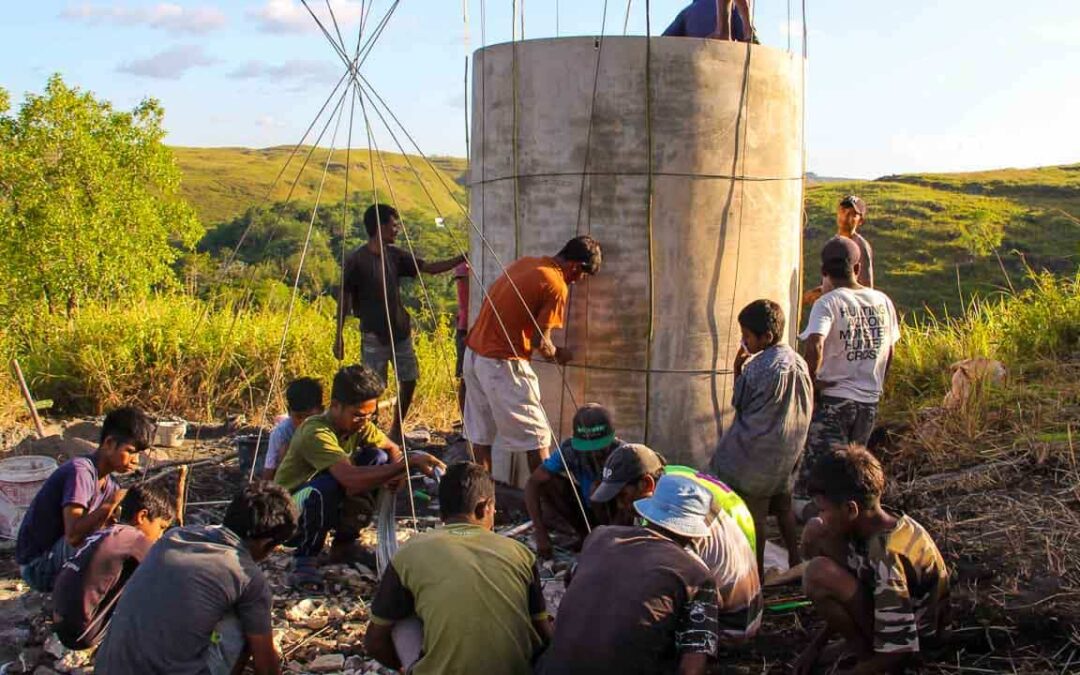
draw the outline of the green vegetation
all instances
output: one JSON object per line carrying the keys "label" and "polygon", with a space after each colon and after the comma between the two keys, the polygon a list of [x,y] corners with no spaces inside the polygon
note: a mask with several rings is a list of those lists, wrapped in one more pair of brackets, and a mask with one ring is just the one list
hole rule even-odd
{"label": "green vegetation", "polygon": [[[349,252],[367,241],[363,228],[363,214],[370,202],[370,194],[357,193],[346,209],[340,204],[324,204],[313,214],[313,206],[297,202],[253,208],[210,231],[198,247],[206,257],[190,263],[200,266],[206,283],[189,284],[189,289],[202,295],[221,292],[224,286],[240,293],[254,286],[257,300],[285,292],[295,279],[309,225],[314,224],[301,272],[300,291],[308,300],[324,295],[336,296],[341,270],[343,215],[349,223],[343,249]],[[441,225],[435,225],[426,211],[402,209],[400,213],[404,223],[396,245],[406,250],[413,249],[418,257],[434,260],[456,257],[468,244],[466,227],[460,219],[446,218]],[[421,312],[430,329],[433,318],[454,312],[456,304],[450,275],[424,278],[433,308],[430,312],[420,283],[408,281],[404,284],[405,303],[416,312]],[[230,267],[228,280],[220,278],[220,261],[229,259],[235,249],[238,265]],[[237,249],[241,236],[244,243]]]}
{"label": "green vegetation", "polygon": [[821,263],[817,256],[824,241],[835,233],[835,208],[841,196],[856,193],[866,200],[869,210],[864,233],[875,249],[876,285],[890,295],[902,310],[927,310],[932,314],[958,315],[975,296],[985,297],[1029,283],[1028,268],[1067,275],[1073,273],[1080,259],[1080,222],[1074,214],[1080,213],[1080,165],[958,174],[891,176],[872,181],[829,182],[809,187],[806,199],[808,223],[805,233],[805,284],[816,287]]}
{"label": "green vegetation", "polygon": [[951,375],[950,365],[963,359],[981,357],[999,360],[1006,365],[1014,382],[1030,381],[1036,384],[1058,364],[1080,356],[1080,272],[1071,277],[1057,277],[1044,273],[1030,276],[1028,289],[985,299],[972,300],[963,314],[952,318],[927,317],[908,321],[897,349],[883,401],[894,414],[940,404],[943,396],[950,387]]}
{"label": "green vegetation", "polygon": [[[124,401],[138,402],[151,410],[203,418],[238,409],[259,416],[269,388],[305,240],[311,231],[272,408],[278,411],[281,382],[304,373],[328,380],[338,365],[330,352],[341,252],[362,244],[362,211],[374,198],[366,150],[335,151],[321,196],[317,191],[329,152],[317,148],[291,195],[290,186],[310,148],[302,148],[265,200],[291,149],[167,148],[161,145],[161,106],[151,100],[124,114],[54,78],[41,96],[30,95],[17,113],[8,115],[8,94],[0,92],[0,272],[9,282],[0,289],[0,307],[15,319],[0,327],[0,358],[19,357],[38,397],[53,399],[61,412],[98,411]],[[806,282],[815,286],[820,245],[834,232],[834,206],[844,194],[859,193],[871,207],[865,232],[875,246],[878,283],[907,313],[905,338],[899,349],[887,399],[893,414],[937,403],[948,385],[950,363],[974,356],[1000,358],[1015,372],[1037,375],[1046,364],[1076,353],[1080,318],[1076,273],[1080,236],[1080,165],[964,174],[892,176],[873,181],[814,182],[807,191]],[[374,161],[378,196],[397,205],[406,224],[398,243],[431,260],[457,255],[468,231],[458,203],[466,201],[464,159],[384,155]],[[452,281],[449,275],[425,278],[431,308],[418,282],[406,283],[406,300],[418,321],[418,352],[425,375],[413,414],[436,425],[453,417],[452,334],[448,321],[455,304]],[[0,416],[9,417],[20,408],[11,379],[0,377]],[[347,331],[349,354],[358,354],[356,327]],[[348,196],[345,192],[346,159],[350,162]],[[207,227],[203,237],[195,212]]]}
{"label": "green vegetation", "polygon": [[0,91],[0,279],[0,310],[8,315],[41,301],[53,312],[64,307],[69,313],[85,300],[143,296],[153,288],[168,287],[175,279],[170,265],[183,249],[192,248],[203,232],[189,204],[178,196],[180,176],[169,149],[163,145],[163,109],[154,99],[144,100],[131,113],[115,111],[110,104],[69,86],[57,75],[50,78],[42,95],[29,94],[17,114],[7,114],[7,94]]}
{"label": "green vegetation", "polygon": [[[260,419],[281,345],[288,307],[275,301],[252,307],[237,303],[216,304],[181,294],[155,295],[131,303],[87,303],[79,308],[75,321],[49,312],[28,317],[9,333],[0,332],[0,357],[18,356],[25,372],[31,375],[35,396],[53,399],[58,410],[98,413],[123,403],[138,404],[155,413],[179,414],[191,419],[211,419],[236,410],[244,412],[253,420]],[[282,355],[279,384],[274,387],[270,416],[284,410],[281,383],[302,375],[321,378],[327,391],[335,371],[342,365],[333,358],[335,302],[325,299],[314,303],[300,302],[294,310]],[[454,348],[452,329],[444,320],[433,331],[417,335],[416,350],[423,376],[410,417],[449,426],[456,404],[453,370]],[[346,330],[346,353],[359,355],[359,330]],[[15,412],[19,404],[16,390],[4,391],[2,411]]]}
{"label": "green vegetation", "polygon": [[[327,173],[322,195],[322,203],[340,203],[344,197],[346,173],[348,173],[350,197],[357,192],[370,196],[372,192],[371,158],[366,148],[334,151],[327,168],[328,151],[305,146],[300,148],[276,185],[274,181],[292,152],[291,146],[259,149],[235,148],[172,148],[184,176],[181,192],[192,204],[205,224],[214,224],[235,218],[254,206],[263,206],[287,200],[292,185],[303,165],[303,171],[290,200],[314,204],[325,166]],[[381,200],[391,201],[387,178],[393,188],[393,200],[399,209],[423,211],[435,215],[460,217],[461,212],[454,200],[464,205],[466,191],[458,181],[464,171],[465,160],[450,158],[433,159],[434,170],[419,156],[381,153],[374,157],[375,185]],[[414,169],[431,194],[430,200],[417,180]],[[304,167],[304,161],[309,152],[311,157]]]}

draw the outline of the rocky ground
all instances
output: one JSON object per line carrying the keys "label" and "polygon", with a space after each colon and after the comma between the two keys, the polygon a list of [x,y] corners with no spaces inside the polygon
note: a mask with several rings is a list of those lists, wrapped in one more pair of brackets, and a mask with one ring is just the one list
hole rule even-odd
{"label": "rocky ground", "polygon": [[[1067,438],[1025,437],[1006,420],[990,420],[963,444],[953,440],[958,432],[936,421],[882,431],[875,446],[893,479],[886,506],[907,512],[925,525],[935,537],[953,573],[954,627],[951,643],[928,656],[922,672],[948,673],[1026,672],[1080,673],[1080,469],[1070,432]],[[274,634],[291,673],[390,673],[363,653],[363,639],[376,580],[374,571],[361,567],[327,566],[327,589],[317,594],[294,592],[287,584],[289,552],[280,550],[263,565],[275,591]],[[52,636],[48,623],[48,597],[28,591],[18,578],[9,542],[0,544],[0,673],[92,672],[92,654],[67,652]],[[153,451],[158,467],[174,462],[194,462],[189,479],[187,522],[219,523],[224,502],[248,475],[236,464],[234,438],[245,431],[238,420],[228,424],[192,429],[183,448]],[[797,585],[766,589],[767,612],[761,633],[748,646],[727,652],[715,671],[741,673],[787,672],[817,621],[808,607],[773,611],[802,596]],[[59,459],[84,451],[95,430],[92,421],[59,425],[60,438],[25,442],[13,452],[51,454]],[[413,522],[406,493],[401,492],[397,506],[397,528],[400,541],[437,523],[437,506],[423,494],[416,494],[417,519]],[[519,491],[499,489],[500,531],[512,530],[525,520]],[[556,610],[562,594],[562,575],[573,557],[565,550],[543,572],[549,605]],[[175,480],[170,468],[151,469],[127,480]],[[462,451],[436,435],[431,450],[451,460]],[[363,533],[366,543],[375,544],[375,529]],[[517,532],[514,537],[531,545],[529,532]]]}

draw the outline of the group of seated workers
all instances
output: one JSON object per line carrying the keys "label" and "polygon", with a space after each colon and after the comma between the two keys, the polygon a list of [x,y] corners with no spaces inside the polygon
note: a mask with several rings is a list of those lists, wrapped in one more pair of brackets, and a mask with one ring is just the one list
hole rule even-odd
{"label": "group of seated workers", "polygon": [[[776,515],[793,563],[805,556],[804,591],[825,623],[795,662],[796,672],[810,673],[822,659],[829,637],[838,634],[858,673],[899,672],[941,637],[948,618],[948,573],[941,554],[921,524],[881,508],[886,479],[879,461],[858,441],[872,422],[897,330],[889,298],[857,284],[860,251],[849,239],[835,239],[822,251],[824,287],[803,334],[812,347],[810,364],[784,343],[784,312],[771,300],[753,301],[737,315],[743,339],[734,364],[733,420],[705,473],[672,464],[648,447],[619,440],[611,413],[595,402],[576,411],[572,435],[534,468],[524,492],[538,551],[493,532],[496,490],[484,464],[445,464],[427,453],[403,451],[373,424],[384,382],[366,366],[347,366],[336,373],[325,409],[319,383],[302,378],[287,388],[289,414],[273,431],[272,481],[250,484],[229,504],[221,525],[168,528],[177,515],[170,499],[149,482],[122,491],[112,475],[130,471],[152,439],[155,423],[137,408],[120,408],[106,416],[96,452],[67,462],[49,477],[30,506],[17,537],[16,556],[22,577],[33,589],[54,592],[55,627],[63,643],[78,650],[99,644],[95,668],[102,673],[230,672],[249,663],[258,674],[281,672],[271,628],[271,588],[257,565],[281,543],[295,548],[291,583],[300,588],[321,587],[323,561],[373,565],[374,554],[358,544],[358,532],[373,518],[378,490],[401,488],[411,467],[438,479],[442,525],[405,543],[386,569],[372,602],[364,648],[385,665],[418,673],[701,673],[731,645],[754,638],[763,621],[762,558],[766,517]],[[554,621],[547,613],[537,559],[553,557],[559,528],[574,538],[565,547],[579,551]],[[811,503],[800,542],[792,511],[793,487]],[[852,359],[839,332],[867,334]]]}

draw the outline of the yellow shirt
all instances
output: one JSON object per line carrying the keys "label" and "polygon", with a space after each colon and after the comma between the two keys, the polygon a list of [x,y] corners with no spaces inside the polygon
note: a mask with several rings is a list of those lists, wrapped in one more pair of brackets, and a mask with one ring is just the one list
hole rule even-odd
{"label": "yellow shirt", "polygon": [[383,447],[389,439],[369,420],[356,434],[340,439],[325,414],[310,417],[297,429],[275,475],[275,482],[291,492],[310,480],[317,474],[344,459],[348,460],[358,447],[368,446]]}

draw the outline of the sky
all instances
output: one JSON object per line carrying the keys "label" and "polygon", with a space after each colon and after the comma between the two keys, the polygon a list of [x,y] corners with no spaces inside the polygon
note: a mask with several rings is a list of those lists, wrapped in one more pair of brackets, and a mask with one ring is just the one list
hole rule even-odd
{"label": "sky", "polygon": [[[807,0],[808,53],[807,132],[808,169],[820,175],[868,178],[894,173],[973,170],[1080,162],[1080,0],[907,0]],[[0,32],[0,87],[8,90],[16,107],[26,93],[40,91],[52,72],[124,109],[146,97],[158,98],[164,105],[170,145],[263,147],[296,144],[343,72],[342,65],[300,0],[98,1],[6,2]],[[479,46],[511,40],[513,0],[469,0],[467,25],[461,0],[401,0],[361,69],[376,91],[387,100],[426,154],[465,155],[464,68],[467,54]],[[524,8],[525,38],[600,34],[604,0],[517,0]],[[756,0],[755,21],[763,44],[801,52],[801,0]],[[367,36],[395,0],[307,0],[332,31],[326,6],[330,3],[348,44],[354,42],[363,8],[371,9]],[[650,0],[652,32],[660,32],[688,0]],[[609,0],[605,34],[623,34],[626,0]],[[628,34],[645,35],[645,0],[630,0]],[[392,147],[389,137],[379,131],[376,139],[385,150]]]}

